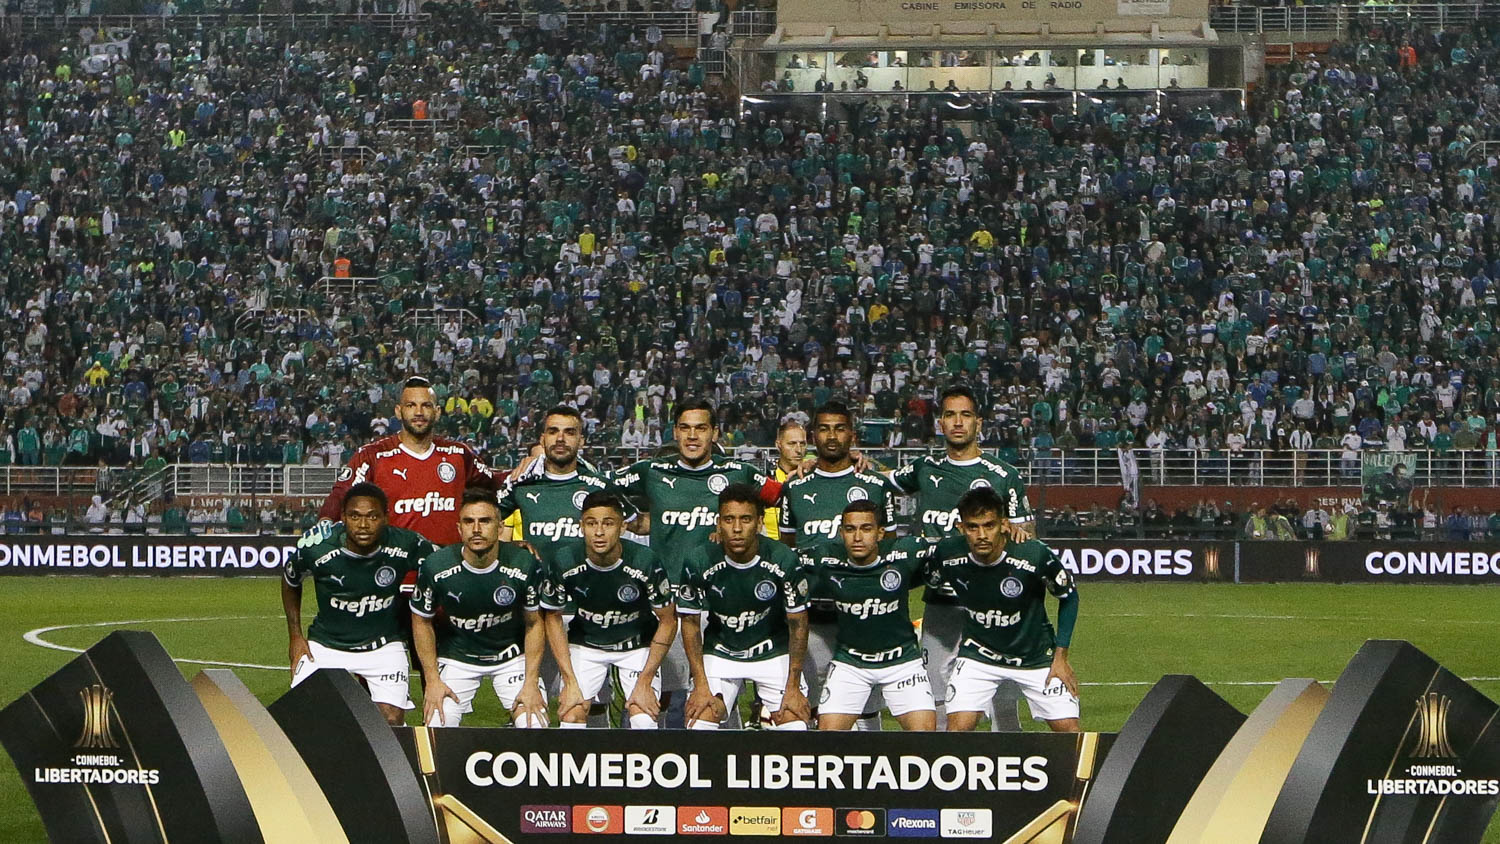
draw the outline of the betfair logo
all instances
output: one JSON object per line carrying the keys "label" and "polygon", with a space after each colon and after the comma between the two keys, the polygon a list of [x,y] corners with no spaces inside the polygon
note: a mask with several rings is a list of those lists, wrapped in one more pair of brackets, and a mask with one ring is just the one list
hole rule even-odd
{"label": "betfair logo", "polygon": [[84,718],[81,733],[75,744],[75,748],[118,748],[118,744],[112,733],[109,718],[113,693],[102,685],[96,684],[78,691],[83,704]]}
{"label": "betfair logo", "polygon": [[761,807],[731,807],[730,812],[730,835],[779,835],[781,830],[781,812],[779,808]]}
{"label": "betfair logo", "polygon": [[1451,699],[1435,692],[1430,692],[1418,698],[1416,702],[1417,716],[1419,721],[1417,742],[1412,754],[1415,758],[1451,758],[1456,756],[1450,745],[1448,733],[1448,716],[1451,706]]}

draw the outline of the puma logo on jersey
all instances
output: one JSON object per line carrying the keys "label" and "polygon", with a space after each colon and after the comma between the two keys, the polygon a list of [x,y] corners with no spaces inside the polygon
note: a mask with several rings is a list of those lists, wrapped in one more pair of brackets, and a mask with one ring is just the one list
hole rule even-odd
{"label": "puma logo on jersey", "polygon": [[456,602],[461,601],[461,592],[456,593],[450,591],[445,593],[449,598]]}
{"label": "puma logo on jersey", "polygon": [[835,588],[842,588],[844,578],[840,576],[832,576],[827,579]]}
{"label": "puma logo on jersey", "polygon": [[717,584],[710,587],[710,591],[716,594],[721,598],[725,597],[725,590],[723,586]]}
{"label": "puma logo on jersey", "polygon": [[534,503],[539,503],[539,493],[525,493],[525,497]]}
{"label": "puma logo on jersey", "polygon": [[404,480],[408,480],[407,473],[408,470],[404,469],[393,469],[392,472],[393,475],[398,475]]}
{"label": "puma logo on jersey", "polygon": [[669,487],[675,490],[675,483],[677,479],[675,477],[667,476],[662,476],[661,481]]}
{"label": "puma logo on jersey", "polygon": [[815,504],[815,500],[818,494],[803,494],[804,500],[811,504]]}
{"label": "puma logo on jersey", "polygon": [[337,583],[341,587],[345,585],[344,581],[347,575],[342,576],[338,575],[333,575],[329,574],[331,575],[327,575],[328,579],[333,581]]}
{"label": "puma logo on jersey", "polygon": [[937,487],[940,483],[943,477],[934,475],[929,475],[929,479],[934,487]]}
{"label": "puma logo on jersey", "polygon": [[589,589],[588,587],[576,586],[570,590],[579,597],[587,597]]}

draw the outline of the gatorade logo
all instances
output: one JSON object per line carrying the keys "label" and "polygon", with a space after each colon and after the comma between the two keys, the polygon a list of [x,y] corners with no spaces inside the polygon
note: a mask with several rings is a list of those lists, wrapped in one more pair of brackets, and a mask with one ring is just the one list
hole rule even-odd
{"label": "gatorade logo", "polygon": [[832,809],[821,808],[787,807],[782,811],[782,835],[794,837],[830,837],[834,835],[834,813]]}
{"label": "gatorade logo", "polygon": [[837,835],[844,837],[886,837],[887,827],[886,813],[884,809],[859,809],[839,809],[835,812],[837,823]]}
{"label": "gatorade logo", "polygon": [[623,833],[623,806],[573,806],[573,833],[578,834],[612,834],[617,835]]}

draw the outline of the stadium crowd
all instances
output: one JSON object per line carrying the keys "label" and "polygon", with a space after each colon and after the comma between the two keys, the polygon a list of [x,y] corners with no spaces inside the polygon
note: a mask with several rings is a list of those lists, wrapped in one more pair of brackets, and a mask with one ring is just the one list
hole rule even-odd
{"label": "stadium crowd", "polygon": [[340,465],[358,444],[391,428],[388,409],[405,374],[432,374],[445,409],[441,433],[470,441],[505,466],[535,437],[533,412],[562,400],[578,404],[594,444],[653,447],[670,438],[669,408],[689,394],[718,404],[726,447],[770,444],[782,418],[838,397],[886,425],[871,446],[932,442],[934,396],[953,380],[970,382],[990,409],[985,445],[1024,465],[1034,450],[1085,448],[1500,450],[1497,199],[1488,195],[1499,159],[1476,143],[1496,140],[1498,29],[1468,25],[1441,32],[1373,28],[1271,73],[1242,111],[1144,97],[1050,112],[1005,97],[977,98],[962,131],[926,101],[868,101],[845,126],[766,109],[744,112],[701,67],[623,32],[491,31],[448,22],[403,33],[197,30],[138,44],[117,64],[83,57],[75,43],[25,43],[0,62],[0,241],[5,319],[0,461],[34,466],[240,461]]}

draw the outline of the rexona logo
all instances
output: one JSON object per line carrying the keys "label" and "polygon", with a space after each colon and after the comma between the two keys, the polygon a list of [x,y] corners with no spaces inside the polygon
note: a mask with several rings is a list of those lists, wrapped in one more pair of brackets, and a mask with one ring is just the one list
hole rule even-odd
{"label": "rexona logo", "polygon": [[782,836],[803,837],[831,837],[834,833],[834,825],[833,810],[829,808],[815,808],[789,807],[782,810]]}
{"label": "rexona logo", "polygon": [[685,806],[677,808],[677,833],[683,835],[727,835],[729,831],[729,811],[724,807],[704,807]]}
{"label": "rexona logo", "polygon": [[886,837],[886,813],[884,809],[841,809],[836,810],[837,834],[842,837]]}
{"label": "rexona logo", "polygon": [[913,810],[893,809],[888,812],[888,835],[892,837],[939,838],[940,814],[938,810],[917,809]]}
{"label": "rexona logo", "polygon": [[940,816],[941,838],[981,838],[987,840],[993,836],[992,810],[987,809],[942,809]]}
{"label": "rexona logo", "polygon": [[730,807],[730,835],[779,835],[781,827],[781,810],[773,807]]}
{"label": "rexona logo", "polygon": [[524,805],[520,809],[521,832],[531,834],[566,834],[572,832],[572,812],[570,806],[548,805]]}
{"label": "rexona logo", "polygon": [[578,834],[621,834],[623,830],[623,808],[619,806],[583,806],[573,806],[573,833]]}
{"label": "rexona logo", "polygon": [[635,835],[676,835],[676,809],[670,806],[627,806],[624,813],[626,834]]}

